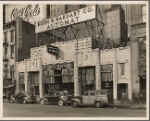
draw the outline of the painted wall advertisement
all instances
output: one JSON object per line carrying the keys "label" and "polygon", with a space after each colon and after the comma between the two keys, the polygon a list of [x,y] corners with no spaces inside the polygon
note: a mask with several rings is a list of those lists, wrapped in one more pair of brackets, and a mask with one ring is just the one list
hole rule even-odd
{"label": "painted wall advertisement", "polygon": [[38,21],[44,18],[46,18],[47,13],[46,8],[47,6],[46,5],[34,4],[14,4],[16,5],[12,5],[6,6],[5,11],[7,13],[5,19],[5,21],[6,23],[12,21],[18,17],[19,17],[34,24],[35,21]]}
{"label": "painted wall advertisement", "polygon": [[94,19],[96,18],[96,6],[89,6],[78,10],[67,13],[60,16],[55,17],[47,19],[46,19],[36,22],[36,33],[38,33],[51,30],[62,27],[74,24],[81,22],[82,22]]}

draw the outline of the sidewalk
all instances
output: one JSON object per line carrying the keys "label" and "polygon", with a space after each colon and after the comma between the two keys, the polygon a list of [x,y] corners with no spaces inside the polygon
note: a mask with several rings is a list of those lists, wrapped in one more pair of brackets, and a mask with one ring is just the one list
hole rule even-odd
{"label": "sidewalk", "polygon": [[146,110],[146,104],[112,104],[108,106],[115,108],[129,109],[142,110]]}

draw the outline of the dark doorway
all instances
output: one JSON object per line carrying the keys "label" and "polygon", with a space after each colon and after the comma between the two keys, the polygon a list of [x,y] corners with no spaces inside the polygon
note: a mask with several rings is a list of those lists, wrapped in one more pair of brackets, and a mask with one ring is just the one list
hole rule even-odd
{"label": "dark doorway", "polygon": [[125,93],[126,97],[127,100],[128,96],[127,98],[128,92],[128,84],[126,83],[120,83],[122,84],[118,84],[118,89],[117,87],[118,91],[117,89],[118,97],[118,99],[121,100],[122,98],[122,94]]}
{"label": "dark doorway", "polygon": [[54,74],[55,86],[57,86],[58,90],[62,90],[62,70],[54,70]]}
{"label": "dark doorway", "polygon": [[146,101],[146,76],[141,76],[140,79],[140,92],[141,100],[144,104]]}

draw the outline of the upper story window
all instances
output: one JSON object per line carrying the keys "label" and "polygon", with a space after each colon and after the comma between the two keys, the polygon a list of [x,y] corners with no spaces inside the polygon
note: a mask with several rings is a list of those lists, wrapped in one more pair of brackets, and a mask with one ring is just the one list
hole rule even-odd
{"label": "upper story window", "polygon": [[146,22],[146,6],[142,6],[142,21],[145,22]]}
{"label": "upper story window", "polygon": [[14,37],[15,33],[14,30],[11,30],[10,32],[11,42],[15,42],[14,41],[15,35]]}
{"label": "upper story window", "polygon": [[4,32],[4,42],[7,42],[7,32]]}
{"label": "upper story window", "polygon": [[5,48],[4,53],[4,57],[6,60],[7,56],[7,48]]}
{"label": "upper story window", "polygon": [[121,76],[124,76],[125,74],[125,63],[120,63],[120,72]]}
{"label": "upper story window", "polygon": [[11,48],[11,57],[13,60],[14,56],[14,46],[10,46]]}
{"label": "upper story window", "polygon": [[142,55],[146,55],[146,37],[142,37],[138,38],[139,40],[139,54]]}
{"label": "upper story window", "polygon": [[14,65],[11,65],[10,68],[10,77],[13,78],[14,76]]}

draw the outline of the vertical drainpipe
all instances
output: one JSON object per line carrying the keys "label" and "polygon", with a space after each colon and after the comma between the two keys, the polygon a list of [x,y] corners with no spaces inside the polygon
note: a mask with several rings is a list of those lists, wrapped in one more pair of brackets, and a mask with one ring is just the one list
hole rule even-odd
{"label": "vertical drainpipe", "polygon": [[76,40],[75,43],[74,58],[74,95],[76,96],[80,96],[81,94],[81,83],[79,82],[78,75],[78,40]]}
{"label": "vertical drainpipe", "polygon": [[117,57],[117,48],[113,48],[115,49],[114,54],[115,52],[115,58],[113,70],[113,75],[114,73],[113,80],[113,97],[114,101],[117,100],[117,89],[118,91],[117,87],[118,88],[117,86],[118,82],[117,84],[118,80],[118,70]]}
{"label": "vertical drainpipe", "polygon": [[14,92],[18,93],[20,91],[20,87],[18,86],[20,86],[19,82],[18,71],[18,62],[16,62],[16,91]]}
{"label": "vertical drainpipe", "polygon": [[28,78],[27,65],[27,60],[25,60],[25,75],[24,73],[25,77],[25,81],[24,79],[25,83],[25,90],[27,93],[28,89]]}
{"label": "vertical drainpipe", "polygon": [[132,51],[132,46],[130,44],[129,49],[129,56],[130,54],[129,58],[129,62],[128,60],[129,64],[129,78],[128,91],[128,99],[131,100],[132,100],[132,53],[131,49]]}
{"label": "vertical drainpipe", "polygon": [[96,68],[96,90],[100,90],[101,88],[101,73],[100,69],[101,63],[100,58],[101,60],[100,56],[101,52],[100,54],[100,48],[98,48],[97,55]]}
{"label": "vertical drainpipe", "polygon": [[14,92],[18,93],[20,91],[20,87],[18,73],[18,63],[19,65],[18,60],[18,46],[19,36],[18,32],[19,34],[19,22],[17,18],[14,22],[15,30],[15,70],[16,74],[15,72],[16,76],[16,91]]}
{"label": "vertical drainpipe", "polygon": [[42,63],[42,59],[41,57],[40,62],[39,75],[39,94],[40,98],[43,97],[43,74]]}

